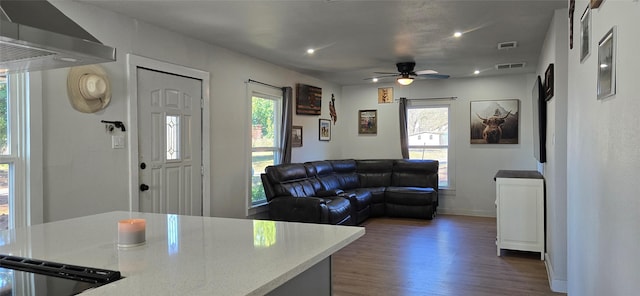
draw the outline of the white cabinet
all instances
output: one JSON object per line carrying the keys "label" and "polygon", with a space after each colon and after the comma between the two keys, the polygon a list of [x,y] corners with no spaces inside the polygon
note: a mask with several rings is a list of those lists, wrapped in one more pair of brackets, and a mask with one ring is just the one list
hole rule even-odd
{"label": "white cabinet", "polygon": [[523,171],[501,170],[495,176],[496,183],[497,231],[497,253],[499,257],[501,249],[505,249],[540,252],[541,260],[544,260],[544,179],[538,171]]}

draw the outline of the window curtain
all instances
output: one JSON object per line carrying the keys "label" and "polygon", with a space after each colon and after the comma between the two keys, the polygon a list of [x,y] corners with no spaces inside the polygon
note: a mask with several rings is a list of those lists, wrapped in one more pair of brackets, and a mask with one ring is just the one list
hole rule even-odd
{"label": "window curtain", "polygon": [[292,99],[292,87],[283,87],[282,90],[283,105],[281,132],[280,146],[282,150],[280,154],[280,163],[284,164],[291,163],[291,155],[292,145],[291,140],[292,118],[292,110],[293,106]]}
{"label": "window curtain", "polygon": [[407,98],[399,98],[399,115],[400,137],[401,151],[403,159],[409,159],[408,137],[407,126]]}

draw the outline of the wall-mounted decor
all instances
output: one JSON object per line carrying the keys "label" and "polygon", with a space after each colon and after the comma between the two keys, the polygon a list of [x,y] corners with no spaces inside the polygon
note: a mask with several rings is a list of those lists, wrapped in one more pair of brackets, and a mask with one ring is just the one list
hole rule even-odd
{"label": "wall-mounted decor", "polygon": [[533,130],[534,157],[541,163],[546,163],[546,134],[547,112],[547,106],[546,101],[543,95],[543,89],[541,77],[537,76],[532,90]]}
{"label": "wall-mounted decor", "polygon": [[94,113],[106,108],[109,104],[111,97],[110,81],[106,72],[101,65],[91,65],[77,66],[69,69],[67,80],[67,93],[71,104],[74,109],[83,113]]}
{"label": "wall-mounted decor", "polygon": [[392,103],[393,101],[393,88],[391,87],[387,87],[389,88],[378,88],[378,102],[379,104],[388,103]]}
{"label": "wall-mounted decor", "polygon": [[590,7],[593,9],[598,8],[601,4],[604,1],[602,0],[590,0]]}
{"label": "wall-mounted decor", "polygon": [[291,135],[291,139],[292,147],[302,147],[303,145],[303,127],[301,126],[292,126]]}
{"label": "wall-mounted decor", "polygon": [[598,47],[598,61],[597,98],[602,99],[614,95],[616,91],[616,28],[614,25],[600,41]]}
{"label": "wall-mounted decor", "polygon": [[358,131],[359,134],[377,134],[377,110],[359,110],[359,114],[358,121],[359,124]]}
{"label": "wall-mounted decor", "polygon": [[335,107],[335,98],[333,93],[331,99],[331,100],[329,104],[330,110],[330,116],[334,124],[334,126],[337,120],[337,113]]}
{"label": "wall-mounted decor", "polygon": [[554,93],[554,65],[552,62],[547,68],[545,72],[545,78],[543,86],[544,87],[544,91],[545,99],[548,101],[553,97]]}
{"label": "wall-mounted decor", "polygon": [[519,118],[519,100],[515,99],[509,100],[471,101],[470,128],[470,144],[518,144]]}
{"label": "wall-mounted decor", "polygon": [[582,16],[580,21],[581,27],[581,34],[580,57],[580,61],[582,64],[588,56],[590,52],[590,46],[591,24],[591,8],[587,7]]}
{"label": "wall-mounted decor", "polygon": [[305,115],[320,115],[321,111],[322,89],[318,87],[311,86],[303,84],[296,84],[296,114]]}
{"label": "wall-mounted decor", "polygon": [[573,49],[573,26],[574,18],[575,4],[575,0],[569,0],[569,48],[572,49]]}
{"label": "wall-mounted decor", "polygon": [[330,141],[331,137],[331,120],[327,119],[319,119],[319,140],[322,141]]}

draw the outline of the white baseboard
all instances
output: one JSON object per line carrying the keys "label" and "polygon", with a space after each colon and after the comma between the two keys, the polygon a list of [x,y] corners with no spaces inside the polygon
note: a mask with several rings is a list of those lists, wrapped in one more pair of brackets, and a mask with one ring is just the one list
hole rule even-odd
{"label": "white baseboard", "polygon": [[553,269],[552,263],[548,254],[549,253],[545,253],[545,265],[547,270],[548,278],[551,290],[554,292],[567,293],[567,281],[565,280],[560,280],[555,278],[555,275]]}
{"label": "white baseboard", "polygon": [[438,214],[459,215],[468,216],[489,217],[496,217],[495,212],[480,211],[474,210],[449,209],[438,207]]}

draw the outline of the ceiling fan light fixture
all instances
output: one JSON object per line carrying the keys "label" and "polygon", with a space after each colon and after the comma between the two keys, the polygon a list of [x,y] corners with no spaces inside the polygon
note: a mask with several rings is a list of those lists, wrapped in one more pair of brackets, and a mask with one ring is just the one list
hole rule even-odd
{"label": "ceiling fan light fixture", "polygon": [[408,76],[410,75],[403,74],[401,78],[400,76],[397,80],[398,83],[404,86],[410,85],[413,81],[414,79],[410,77]]}

